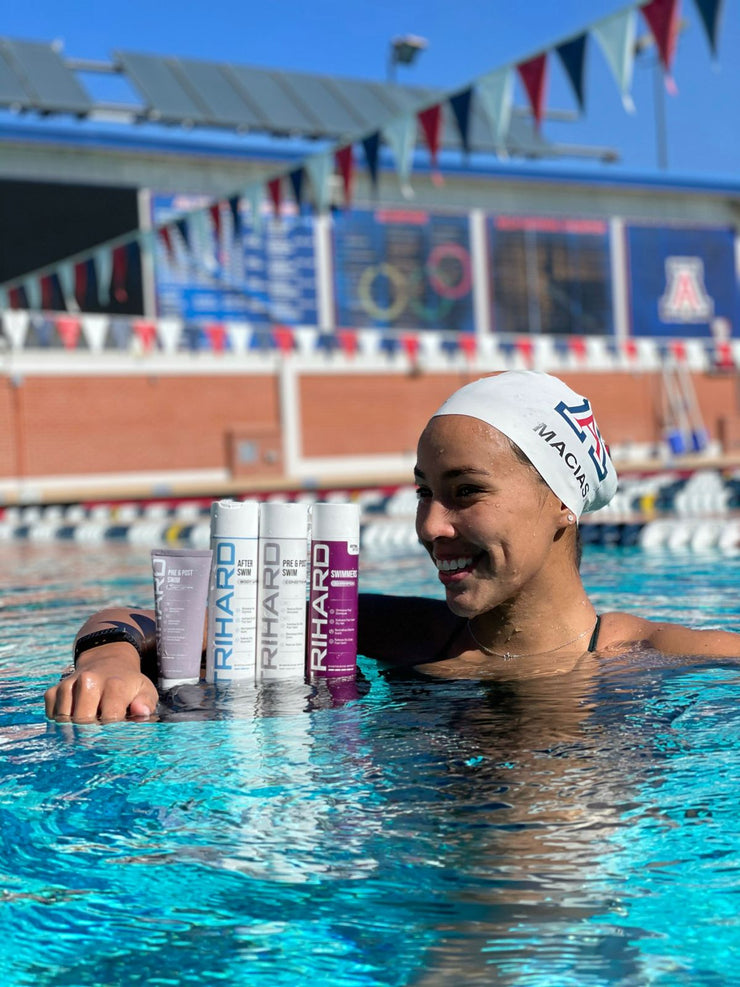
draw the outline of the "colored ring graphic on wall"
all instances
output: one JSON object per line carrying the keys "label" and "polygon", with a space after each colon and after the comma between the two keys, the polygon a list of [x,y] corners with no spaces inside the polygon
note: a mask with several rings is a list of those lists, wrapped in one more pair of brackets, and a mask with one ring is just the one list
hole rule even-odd
{"label": "colored ring graphic on wall", "polygon": [[415,295],[413,288],[424,281],[422,269],[418,268],[407,277],[411,288],[409,306],[411,310],[426,322],[433,323],[443,319],[450,311],[454,303],[453,299],[439,296],[437,292],[437,306],[424,305],[421,299]]}
{"label": "colored ring graphic on wall", "polygon": [[[358,294],[361,305],[371,317],[380,321],[393,321],[403,312],[408,302],[408,289],[406,280],[403,274],[393,266],[384,262],[379,264],[369,266],[364,270],[359,282]],[[372,297],[372,290],[377,277],[385,277],[390,283],[395,294],[395,300],[385,308],[378,305]]]}
{"label": "colored ring graphic on wall", "polygon": [[[470,292],[472,284],[472,273],[469,253],[463,245],[452,242],[439,244],[432,249],[427,260],[426,269],[430,284],[441,297],[456,300],[461,299]],[[460,278],[456,284],[448,283],[442,279],[439,273],[443,261],[450,258],[458,262],[460,266]]]}

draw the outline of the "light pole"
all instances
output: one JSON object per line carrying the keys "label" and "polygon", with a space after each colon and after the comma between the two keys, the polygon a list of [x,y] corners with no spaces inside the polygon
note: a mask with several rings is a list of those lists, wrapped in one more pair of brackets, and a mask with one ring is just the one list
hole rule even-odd
{"label": "light pole", "polygon": [[387,77],[389,82],[396,82],[396,68],[397,64],[411,65],[420,53],[426,49],[428,43],[425,38],[410,34],[396,37],[391,40],[388,60]]}

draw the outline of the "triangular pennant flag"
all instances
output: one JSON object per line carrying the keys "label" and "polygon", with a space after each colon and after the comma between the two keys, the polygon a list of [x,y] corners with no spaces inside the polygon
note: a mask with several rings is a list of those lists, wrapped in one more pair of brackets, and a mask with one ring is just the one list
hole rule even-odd
{"label": "triangular pennant flag", "polygon": [[[404,333],[400,339],[401,346],[402,346],[405,353],[412,362],[417,359],[419,350],[419,341],[418,336],[414,334]],[[395,351],[395,346],[392,351],[389,346],[391,352]]]}
{"label": "triangular pennant flag", "polygon": [[141,347],[144,352],[148,352],[154,347],[157,336],[157,332],[156,325],[146,320],[135,320],[132,326],[133,332]]}
{"label": "triangular pennant flag", "polygon": [[171,260],[174,256],[174,251],[172,239],[169,227],[165,225],[166,226],[159,227],[157,232],[165,248],[167,255]]}
{"label": "triangular pennant flag", "polygon": [[121,304],[125,304],[128,299],[127,284],[128,268],[128,252],[126,246],[120,246],[113,249],[112,260],[112,283],[111,285],[115,301]]}
{"label": "triangular pennant flag", "polygon": [[535,121],[538,127],[541,125],[544,109],[547,80],[547,53],[545,52],[527,61],[517,65],[517,70],[528,96]]}
{"label": "triangular pennant flag", "polygon": [[174,224],[178,231],[186,249],[190,251],[190,230],[188,220],[184,217],[177,219]]}
{"label": "triangular pennant flag", "polygon": [[305,173],[304,169],[302,166],[293,170],[289,174],[289,178],[296,203],[300,209],[302,205],[303,197],[303,188]]}
{"label": "triangular pennant flag", "polygon": [[580,110],[583,111],[585,107],[584,82],[585,68],[585,58],[587,46],[588,35],[584,33],[557,46],[556,50],[565,71],[570,81]]}
{"label": "triangular pennant flag", "polygon": [[233,239],[237,239],[240,237],[242,228],[241,215],[241,205],[240,198],[237,194],[229,198],[228,203],[230,209],[232,220]]}
{"label": "triangular pennant flag", "polygon": [[421,111],[417,114],[418,120],[430,152],[433,182],[438,185],[443,181],[437,167],[438,154],[440,143],[442,124],[442,108],[441,103]]}
{"label": "triangular pennant flag", "polygon": [[90,273],[94,274],[94,269],[92,260],[87,260],[79,263],[74,266],[74,296],[80,308],[85,308],[86,304]]}
{"label": "triangular pennant flag", "polygon": [[413,153],[416,141],[417,123],[415,113],[406,113],[395,118],[383,128],[382,135],[392,149],[394,156],[403,194],[409,196],[414,194],[408,182],[411,169]]}
{"label": "triangular pennant flag", "polygon": [[462,145],[466,154],[470,152],[469,135],[470,115],[472,100],[473,89],[470,87],[450,97],[449,102],[460,136]]}
{"label": "triangular pennant flag", "polygon": [[719,19],[723,0],[694,0],[695,5],[702,21],[709,43],[713,57],[717,57]]}
{"label": "triangular pennant flag", "polygon": [[376,132],[363,139],[362,144],[366,163],[370,176],[371,183],[374,191],[377,191],[378,175],[378,163],[380,144],[380,132]]}
{"label": "triangular pennant flag", "polygon": [[656,44],[661,62],[667,75],[667,84],[669,91],[675,91],[675,86],[670,74],[678,37],[680,0],[653,0],[640,8]]}
{"label": "triangular pennant flag", "polygon": [[81,316],[82,332],[91,351],[95,352],[99,352],[103,350],[109,320],[107,316],[95,314],[85,314]]}
{"label": "triangular pennant flag", "polygon": [[110,249],[104,247],[97,250],[93,255],[93,260],[95,268],[98,291],[98,298],[100,306],[104,308],[108,306],[110,299],[110,290],[112,270],[112,255]]}
{"label": "triangular pennant flag", "polygon": [[520,338],[515,341],[515,348],[518,354],[520,355],[527,366],[531,366],[533,357],[534,349],[533,339],[526,337]]}
{"label": "triangular pennant flag", "polygon": [[222,353],[226,349],[227,337],[226,329],[224,325],[217,323],[212,323],[205,326],[205,332],[209,342],[211,350],[218,353]]}
{"label": "triangular pennant flag", "polygon": [[311,182],[317,212],[324,212],[328,206],[330,194],[329,180],[332,173],[333,163],[330,153],[321,153],[307,158],[304,163]]}
{"label": "triangular pennant flag", "polygon": [[276,345],[280,352],[284,354],[290,352],[294,349],[294,334],[290,327],[282,325],[274,325],[272,331],[274,340]]}
{"label": "triangular pennant flag", "polygon": [[268,181],[267,186],[270,199],[273,205],[274,216],[278,219],[280,215],[281,195],[281,177],[279,176]]}
{"label": "triangular pennant flag", "polygon": [[209,208],[209,212],[213,226],[216,242],[220,246],[222,225],[221,210],[220,202],[212,204]]}
{"label": "triangular pennant flag", "polygon": [[29,322],[29,314],[26,310],[20,309],[18,310],[7,310],[3,312],[2,320],[4,332],[6,336],[9,340],[13,349],[23,349],[25,343]]}
{"label": "triangular pennant flag", "polygon": [[513,75],[509,66],[487,74],[478,79],[475,85],[476,96],[489,121],[493,134],[494,142],[499,151],[504,150],[506,137],[510,124],[513,100]]}
{"label": "triangular pennant flag", "polygon": [[247,344],[251,331],[251,326],[245,323],[227,322],[225,325],[229,341],[229,347],[232,352],[236,354],[243,354],[247,348]]}
{"label": "triangular pennant flag", "polygon": [[75,266],[70,262],[62,262],[57,269],[57,275],[58,283],[65,307],[69,311],[77,311],[79,308],[75,296]]}
{"label": "triangular pennant flag", "polygon": [[358,337],[355,331],[344,329],[339,329],[336,333],[342,352],[349,356],[355,356],[358,350]]}
{"label": "triangular pennant flag", "polygon": [[635,109],[630,93],[634,68],[636,25],[636,14],[634,8],[629,8],[593,24],[591,29],[603,52],[616,81],[625,107],[630,112]]}
{"label": "triangular pennant flag", "polygon": [[65,349],[76,349],[80,335],[81,324],[79,319],[73,317],[66,316],[57,318],[56,325],[57,331]]}
{"label": "triangular pennant flag", "polygon": [[8,295],[9,303],[12,309],[28,309],[28,303],[24,288],[19,285],[8,289]]}
{"label": "triangular pennant flag", "polygon": [[56,307],[54,301],[54,283],[52,279],[52,275],[44,275],[39,280],[41,292],[41,307],[47,311],[53,311]]}
{"label": "triangular pennant flag", "polygon": [[335,151],[335,164],[342,178],[345,208],[349,208],[351,203],[353,166],[353,150],[352,143]]}
{"label": "triangular pennant flag", "polygon": [[262,207],[264,199],[263,186],[259,183],[255,183],[244,190],[244,198],[249,202],[249,214],[253,232],[257,233],[261,231],[263,218],[262,211]]}
{"label": "triangular pennant flag", "polygon": [[477,350],[477,340],[474,334],[466,332],[461,334],[459,338],[459,346],[465,355],[466,359],[471,360],[475,357]]}
{"label": "triangular pennant flag", "polygon": [[0,285],[0,310],[8,309],[9,305],[9,299],[8,290],[4,287]]}
{"label": "triangular pennant flag", "polygon": [[41,308],[41,285],[37,278],[31,277],[23,279],[22,286],[26,295],[27,304],[29,309],[37,310]]}
{"label": "triangular pennant flag", "polygon": [[176,352],[179,347],[183,329],[183,323],[181,319],[177,317],[165,317],[158,320],[158,336],[163,350],[168,353]]}

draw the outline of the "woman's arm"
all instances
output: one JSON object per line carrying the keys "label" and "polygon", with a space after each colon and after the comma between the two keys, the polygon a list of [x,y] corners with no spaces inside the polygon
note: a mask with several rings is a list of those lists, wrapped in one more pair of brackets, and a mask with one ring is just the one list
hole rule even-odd
{"label": "woman's arm", "polygon": [[651,621],[634,615],[612,612],[603,615],[598,644],[599,649],[643,643],[666,655],[678,655],[702,658],[730,658],[740,662],[740,635],[728,631],[694,629],[678,624]]}
{"label": "woman's arm", "polygon": [[[47,718],[63,721],[86,722],[123,720],[126,716],[145,717],[155,712],[159,695],[153,680],[156,676],[156,648],[154,616],[152,611],[109,608],[95,614],[86,621],[75,638],[75,669],[45,693],[45,707]],[[129,640],[106,641],[106,631],[122,632]]]}

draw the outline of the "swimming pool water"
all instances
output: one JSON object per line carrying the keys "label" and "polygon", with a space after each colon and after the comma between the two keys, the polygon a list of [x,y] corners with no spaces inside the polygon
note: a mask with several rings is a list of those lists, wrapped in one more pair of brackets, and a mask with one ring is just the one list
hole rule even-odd
{"label": "swimming pool water", "polygon": [[[672,658],[647,671],[639,652],[610,666],[595,690],[566,681],[541,683],[525,695],[521,686],[434,682],[382,670],[362,658],[358,696],[343,704],[303,686],[185,688],[155,722],[86,726],[46,723],[41,695],[68,659],[70,641],[83,618],[96,608],[115,602],[151,605],[148,553],[122,546],[89,547],[7,545],[0,583],[0,691],[0,969],[6,985],[169,984],[246,984],[358,987],[417,984],[608,985],[740,985],[737,959],[740,952],[740,752],[739,671],[732,666],[684,667]],[[740,563],[735,557],[664,555],[588,547],[583,576],[599,610],[625,609],[651,616],[735,629]],[[362,588],[438,595],[438,583],[421,557],[365,561]]]}

